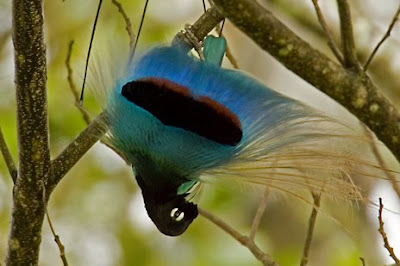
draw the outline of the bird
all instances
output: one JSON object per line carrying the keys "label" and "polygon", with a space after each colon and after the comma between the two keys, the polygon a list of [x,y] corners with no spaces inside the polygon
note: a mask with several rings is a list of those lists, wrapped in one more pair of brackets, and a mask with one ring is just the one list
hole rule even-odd
{"label": "bird", "polygon": [[198,208],[193,199],[202,183],[223,181],[245,183],[266,187],[308,201],[301,193],[308,192],[322,194],[335,198],[350,200],[364,200],[365,196],[353,181],[353,176],[375,176],[372,170],[381,168],[361,154],[358,148],[372,140],[361,136],[350,126],[300,101],[277,92],[243,71],[220,67],[224,55],[226,42],[224,38],[209,35],[204,42],[204,59],[194,56],[184,44],[177,42],[170,44],[154,46],[144,51],[126,64],[117,61],[119,72],[107,84],[104,107],[108,141],[132,166],[133,173],[142,193],[147,213],[160,232],[169,236],[180,236],[198,216]]}

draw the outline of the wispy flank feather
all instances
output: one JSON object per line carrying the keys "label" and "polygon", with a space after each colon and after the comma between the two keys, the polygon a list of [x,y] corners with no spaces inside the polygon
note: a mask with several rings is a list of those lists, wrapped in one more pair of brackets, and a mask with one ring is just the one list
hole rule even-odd
{"label": "wispy flank feather", "polygon": [[125,75],[127,60],[125,55],[120,53],[116,52],[117,50],[110,48],[102,48],[102,49],[93,51],[93,54],[91,62],[89,66],[88,87],[91,93],[93,93],[98,103],[104,108],[106,107],[106,103],[107,99],[113,91],[118,84],[118,80]]}
{"label": "wispy flank feather", "polygon": [[[187,87],[195,94],[207,96],[223,104],[238,116],[242,124],[244,136],[243,141],[232,151],[217,149],[210,143],[204,144],[204,153],[194,148],[195,145],[203,145],[201,138],[192,139],[183,134],[176,138],[163,138],[167,135],[175,136],[170,128],[168,132],[157,132],[157,128],[148,119],[142,121],[140,117],[135,118],[117,110],[120,106],[116,103],[108,106],[112,110],[107,110],[109,114],[118,114],[117,118],[122,131],[131,135],[111,136],[111,141],[118,144],[124,152],[131,152],[133,147],[143,149],[141,140],[153,139],[149,144],[158,151],[157,158],[162,158],[162,164],[172,157],[179,159],[173,166],[161,165],[154,162],[153,168],[157,168],[159,172],[168,171],[172,167],[189,169],[195,179],[197,174],[202,173],[201,181],[235,181],[269,187],[275,190],[304,199],[304,194],[319,193],[336,199],[355,200],[366,200],[366,196],[354,181],[356,177],[385,178],[381,168],[367,150],[372,139],[361,135],[351,126],[330,117],[298,101],[284,96],[268,88],[264,85],[240,72],[207,66],[189,57],[184,53],[174,48],[161,46],[154,48],[137,60],[134,68],[130,67],[119,76],[126,80],[155,76],[173,81]],[[154,130],[147,131],[158,135],[143,136],[139,126],[149,128],[154,126]],[[115,90],[121,80],[116,80],[111,87]],[[159,145],[170,148],[159,152]],[[179,156],[183,150],[185,154],[184,158]],[[137,136],[131,136],[132,132],[136,132]],[[218,160],[218,164],[209,163]]]}
{"label": "wispy flank feather", "polygon": [[[326,196],[338,199],[366,201],[366,196],[353,180],[356,176],[386,179],[380,166],[376,162],[363,152],[363,148],[367,147],[372,139],[359,135],[350,127],[330,118],[319,115],[317,111],[311,110],[306,117],[294,117],[284,118],[271,129],[258,130],[255,124],[255,129],[258,133],[249,143],[245,143],[241,151],[229,162],[222,166],[207,171],[202,179],[209,182],[222,181],[235,181],[269,187],[276,191],[292,195],[304,201],[304,195],[311,193],[321,193]],[[312,116],[312,112],[316,112],[316,117]]]}

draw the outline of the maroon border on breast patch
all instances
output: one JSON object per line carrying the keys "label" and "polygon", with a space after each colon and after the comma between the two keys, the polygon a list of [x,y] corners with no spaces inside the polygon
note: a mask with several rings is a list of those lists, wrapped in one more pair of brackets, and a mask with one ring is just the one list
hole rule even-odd
{"label": "maroon border on breast patch", "polygon": [[122,88],[121,94],[128,100],[146,110],[166,125],[173,126],[184,129],[221,144],[234,146],[239,143],[242,138],[242,131],[241,124],[237,116],[226,107],[218,102],[206,96],[194,97],[188,88],[177,83],[164,79],[153,77],[138,80],[126,83]]}

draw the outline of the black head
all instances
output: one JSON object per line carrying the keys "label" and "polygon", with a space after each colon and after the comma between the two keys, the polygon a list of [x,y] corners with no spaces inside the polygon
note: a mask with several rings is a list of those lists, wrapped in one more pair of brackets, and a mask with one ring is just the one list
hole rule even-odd
{"label": "black head", "polygon": [[186,201],[184,197],[186,195],[179,195],[167,202],[163,203],[155,203],[151,202],[145,200],[145,206],[149,216],[157,227],[163,234],[171,236],[176,236],[180,235],[185,232],[188,227],[197,216],[198,214],[197,206],[194,204]]}
{"label": "black head", "polygon": [[170,236],[178,236],[185,232],[188,227],[198,215],[198,210],[196,205],[187,201],[185,198],[188,194],[176,195],[176,189],[165,188],[160,191],[159,189],[155,190],[145,184],[143,180],[140,176],[136,176],[139,186],[141,187],[145,205],[145,207],[149,216],[161,233]]}

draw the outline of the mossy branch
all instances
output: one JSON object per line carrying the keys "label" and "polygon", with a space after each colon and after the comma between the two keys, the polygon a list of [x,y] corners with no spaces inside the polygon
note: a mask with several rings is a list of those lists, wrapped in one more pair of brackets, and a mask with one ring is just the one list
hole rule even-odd
{"label": "mossy branch", "polygon": [[[37,265],[41,235],[41,230],[48,198],[51,192],[62,178],[94,143],[104,134],[103,115],[94,120],[58,157],[51,162],[49,152],[46,82],[46,54],[43,35],[43,1],[13,0],[13,37],[15,52],[16,87],[18,127],[18,172],[13,197],[13,206],[6,263],[8,265]],[[295,34],[268,11],[254,1],[246,0],[214,0],[218,9],[213,8],[206,12],[192,27],[193,33],[198,39],[202,39],[226,15],[234,24],[290,70],[340,103],[367,125],[388,147],[399,160],[400,158],[400,114],[379,91],[364,72],[345,69],[311,46]],[[43,201],[43,184],[46,185],[47,198]]]}
{"label": "mossy branch", "polygon": [[367,125],[400,161],[400,114],[396,109],[381,93],[364,72],[344,68],[314,48],[294,33],[271,13],[255,1],[249,0],[213,0],[219,12],[230,20],[263,49],[273,56],[287,68],[338,102]]}
{"label": "mossy branch", "polygon": [[45,207],[42,198],[42,182],[46,183],[50,173],[49,135],[48,126],[46,76],[46,52],[44,43],[43,22],[43,2],[39,0],[13,0],[12,5],[12,34],[14,46],[15,76],[17,111],[18,157],[18,173],[13,192],[13,203],[6,261],[6,265],[37,265],[41,238],[41,229],[45,212]]}
{"label": "mossy branch", "polygon": [[52,169],[52,175],[47,185],[48,195],[52,191],[59,182],[65,175],[79,160],[99,139],[105,132],[105,115],[106,114],[102,113],[90,123],[87,128],[78,135],[57,157],[53,160],[51,165]]}

